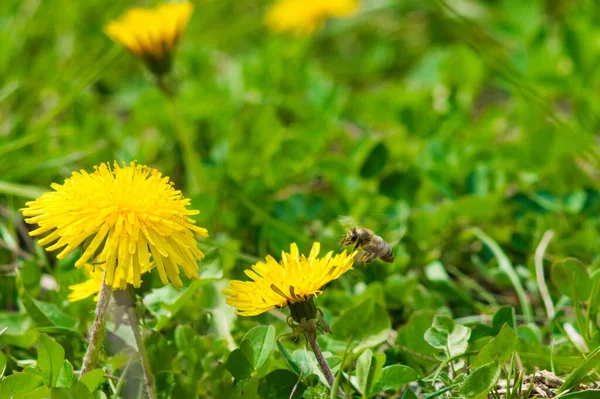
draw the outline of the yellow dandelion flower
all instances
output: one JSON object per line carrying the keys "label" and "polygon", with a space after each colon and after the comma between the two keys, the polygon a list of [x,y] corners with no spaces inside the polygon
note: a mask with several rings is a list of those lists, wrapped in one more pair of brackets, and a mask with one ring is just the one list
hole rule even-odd
{"label": "yellow dandelion flower", "polygon": [[198,278],[198,268],[196,260],[201,260],[204,255],[198,248],[193,233],[203,237],[209,236],[207,230],[194,225],[195,221],[189,217],[200,212],[186,208],[190,203],[172,183],[157,170],[131,162],[129,166],[120,167],[115,161],[113,168],[107,162],[95,167],[95,172],[89,174],[85,171],[75,172],[61,184],[50,185],[55,191],[45,193],[38,199],[26,203],[26,207],[20,210],[29,224],[38,224],[39,228],[29,233],[32,237],[48,233],[48,235],[38,241],[41,246],[47,246],[46,250],[51,251],[62,249],[57,258],[62,259],[83,244],[83,253],[75,263],[75,267],[83,267],[91,258],[96,263],[106,263],[106,284],[124,286],[132,274],[134,287],[139,287],[141,283],[141,273],[153,260],[164,285],[170,279],[177,288],[183,286],[179,275],[181,267],[189,278]]}
{"label": "yellow dandelion flower", "polygon": [[315,242],[308,257],[299,254],[298,246],[294,243],[290,245],[290,253],[282,252],[282,262],[277,262],[272,256],[267,256],[266,262],[259,262],[252,266],[252,270],[246,270],[245,274],[253,281],[242,281],[232,280],[223,293],[228,296],[227,303],[238,309],[238,315],[251,316],[260,314],[274,308],[282,308],[289,305],[307,301],[320,294],[323,286],[339,277],[351,268],[357,252],[348,255],[345,251],[334,256],[332,251],[328,253],[322,258],[317,258],[320,251],[320,244]]}
{"label": "yellow dandelion flower", "polygon": [[330,17],[346,17],[351,15],[358,9],[358,0],[279,0],[267,13],[265,21],[268,26],[273,30],[279,32],[288,32],[300,35],[309,35],[313,33],[321,27],[326,19]]}
{"label": "yellow dandelion flower", "polygon": [[[70,302],[74,302],[82,300],[92,295],[96,295],[93,300],[97,301],[99,292],[101,287],[104,275],[104,265],[98,265],[94,266],[87,263],[84,267],[86,275],[90,278],[88,280],[81,283],[75,284],[68,287],[72,292],[69,294],[68,298]],[[127,288],[127,284],[129,284],[133,285],[134,282],[131,274],[126,281],[128,283],[123,285],[119,285],[124,281],[121,275],[122,269],[117,270],[117,275],[113,282],[112,290],[123,290]],[[154,265],[152,264],[144,265],[144,267],[140,270],[142,275],[148,272],[150,272]]]}
{"label": "yellow dandelion flower", "polygon": [[160,5],[155,8],[144,8],[138,7],[130,9],[118,20],[112,21],[105,26],[104,31],[113,41],[123,46],[136,56],[145,62],[153,73],[160,76],[169,72],[171,66],[173,53],[178,41],[186,27],[193,11],[193,5],[188,2],[176,2]]}

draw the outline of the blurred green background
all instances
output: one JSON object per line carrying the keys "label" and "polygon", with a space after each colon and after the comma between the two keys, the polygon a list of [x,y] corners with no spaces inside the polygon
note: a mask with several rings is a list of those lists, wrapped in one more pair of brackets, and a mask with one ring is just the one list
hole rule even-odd
{"label": "blurred green background", "polygon": [[[396,243],[399,256],[398,268],[423,266],[424,262],[444,256],[461,263],[457,232],[468,225],[480,225],[513,250],[522,263],[546,227],[565,232],[556,254],[574,254],[588,260],[592,258],[596,188],[597,70],[600,32],[595,25],[599,7],[592,1],[508,1],[458,2],[448,9],[441,2],[365,1],[356,17],[334,21],[312,39],[270,34],[262,24],[266,2],[200,1],[180,45],[174,67],[180,84],[179,107],[204,170],[203,192],[192,199],[202,213],[198,220],[217,236],[237,241],[245,251],[261,256],[288,246],[290,241],[330,240],[345,229],[337,224],[340,215],[348,215]],[[140,62],[124,52],[114,58],[114,46],[102,32],[102,26],[132,5],[127,2],[91,2],[75,5],[54,0],[2,2],[1,94],[1,181],[46,189],[51,182],[61,182],[73,170],[88,169],[101,162],[134,160],[154,166],[173,179],[185,193],[184,168],[165,100],[150,82]],[[8,187],[3,190],[11,210],[23,203]]]}
{"label": "blurred green background", "polygon": [[[72,268],[73,258],[58,263],[27,238],[18,208],[76,170],[87,169],[102,162],[138,160],[167,174],[201,212],[197,222],[208,229],[212,237],[200,245],[209,254],[204,264],[226,278],[239,278],[253,260],[288,249],[291,241],[307,252],[313,241],[321,241],[324,251],[339,249],[338,237],[355,224],[372,229],[392,245],[397,259],[392,265],[376,262],[343,278],[321,302],[335,315],[348,306],[350,298],[369,290],[381,290],[394,329],[402,326],[413,311],[434,309],[459,318],[488,313],[505,304],[520,306],[508,277],[495,260],[494,253],[476,239],[470,228],[479,227],[505,250],[526,290],[536,316],[544,315],[534,273],[533,254],[545,230],[556,232],[545,257],[550,263],[570,255],[597,270],[600,153],[597,147],[600,105],[600,8],[595,0],[516,0],[462,1],[363,0],[359,13],[348,19],[332,20],[312,38],[270,33],[262,21],[270,1],[195,1],[195,11],[177,50],[174,68],[179,87],[177,106],[202,166],[195,170],[186,168],[166,101],[138,60],[121,50],[102,33],[102,26],[132,5],[151,5],[155,2],[3,0],[0,4],[0,261],[2,277],[0,303],[4,310],[16,311],[18,298],[12,265],[27,264],[35,277],[25,285],[42,301],[53,302],[74,319],[85,320],[92,303],[66,304],[67,284],[83,280],[83,272]],[[52,276],[59,284],[59,291],[39,292],[41,272]],[[199,322],[206,313],[190,305],[183,322]],[[199,192],[189,192],[185,176],[203,176]],[[160,285],[155,281],[145,283],[142,294]],[[266,315],[258,320],[273,322],[273,316]],[[237,339],[246,329],[232,332]]]}

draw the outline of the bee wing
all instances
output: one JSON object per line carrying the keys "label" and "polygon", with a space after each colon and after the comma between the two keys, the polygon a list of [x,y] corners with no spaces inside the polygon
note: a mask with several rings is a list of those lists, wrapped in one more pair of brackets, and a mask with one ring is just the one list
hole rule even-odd
{"label": "bee wing", "polygon": [[353,227],[355,227],[359,225],[356,219],[351,216],[347,215],[340,215],[336,218],[339,224],[344,230],[348,230]]}
{"label": "bee wing", "polygon": [[406,231],[406,227],[402,226],[389,232],[384,239],[386,239],[386,241],[389,245],[393,247],[398,244],[405,235]]}
{"label": "bee wing", "polygon": [[338,215],[337,220],[338,224],[342,227],[343,233],[338,238],[338,244],[340,244],[342,249],[346,246],[345,242],[347,233],[350,229],[357,226],[355,219],[350,216],[346,215]]}
{"label": "bee wing", "polygon": [[405,206],[399,206],[394,213],[375,213],[365,214],[365,218],[368,215],[372,220],[363,223],[363,225],[375,226],[374,232],[385,240],[392,247],[396,246],[405,236],[407,229],[407,220],[410,214],[410,209]]}
{"label": "bee wing", "polygon": [[365,215],[364,220],[361,217],[361,222],[349,215],[341,215],[337,217],[338,224],[346,231],[353,227],[361,226],[371,228],[375,234],[380,235],[389,245],[394,246],[398,244],[404,236],[406,232],[406,218],[404,214],[400,216],[391,214],[381,213],[372,213]]}

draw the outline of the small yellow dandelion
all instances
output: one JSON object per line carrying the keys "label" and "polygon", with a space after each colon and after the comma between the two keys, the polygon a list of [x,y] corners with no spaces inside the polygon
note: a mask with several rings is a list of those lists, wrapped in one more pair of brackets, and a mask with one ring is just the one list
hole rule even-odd
{"label": "small yellow dandelion", "polygon": [[94,173],[89,174],[83,170],[74,173],[61,184],[50,185],[55,191],[44,193],[39,199],[26,203],[26,207],[20,210],[29,224],[38,224],[39,228],[29,233],[32,237],[50,233],[38,242],[49,251],[63,249],[56,257],[62,259],[77,248],[83,245],[83,253],[75,263],[75,267],[82,267],[91,259],[96,263],[105,263],[107,285],[125,286],[132,275],[134,287],[140,287],[142,270],[146,270],[153,261],[164,284],[170,279],[177,288],[183,286],[179,275],[181,267],[189,278],[198,278],[198,267],[196,261],[205,257],[198,247],[193,233],[203,237],[209,236],[207,230],[195,225],[195,221],[189,217],[200,212],[186,208],[191,204],[172,183],[157,170],[131,162],[129,166],[120,166],[115,162],[113,168],[107,162],[97,166]]}
{"label": "small yellow dandelion", "polygon": [[238,315],[251,316],[260,314],[274,308],[282,308],[289,305],[308,301],[320,294],[322,289],[327,283],[338,278],[352,267],[356,251],[348,255],[345,250],[340,254],[333,256],[333,252],[329,252],[322,258],[317,258],[320,251],[320,244],[315,242],[308,257],[299,254],[298,246],[294,243],[290,245],[290,253],[282,252],[282,262],[277,262],[272,256],[267,256],[266,262],[259,262],[252,266],[252,270],[246,270],[245,274],[253,281],[231,281],[223,293],[229,296],[226,303],[238,309]]}
{"label": "small yellow dandelion", "polygon": [[[85,272],[89,279],[81,283],[75,284],[68,287],[72,292],[69,294],[68,298],[70,302],[74,302],[82,300],[92,295],[96,295],[93,300],[98,301],[98,294],[100,291],[104,276],[104,265],[98,265],[94,266],[89,264],[84,265]],[[125,290],[128,284],[133,285],[134,281],[132,275],[127,279],[127,284],[119,285],[124,281],[118,274],[113,282],[113,290]],[[149,264],[144,266],[141,270],[142,275],[148,272],[153,268],[154,264]],[[118,269],[117,274],[123,273],[121,269]]]}
{"label": "small yellow dandelion", "polygon": [[188,2],[177,2],[160,5],[154,9],[137,7],[130,9],[118,20],[112,21],[105,26],[104,31],[113,41],[122,45],[137,57],[144,61],[153,73],[159,76],[168,73],[171,67],[173,53],[178,41],[186,27],[193,11],[193,5]]}
{"label": "small yellow dandelion", "polygon": [[358,9],[358,0],[279,0],[268,12],[265,20],[267,25],[273,30],[277,32],[288,32],[299,35],[309,35],[313,33],[321,27],[326,19],[330,17],[346,17],[351,15]]}

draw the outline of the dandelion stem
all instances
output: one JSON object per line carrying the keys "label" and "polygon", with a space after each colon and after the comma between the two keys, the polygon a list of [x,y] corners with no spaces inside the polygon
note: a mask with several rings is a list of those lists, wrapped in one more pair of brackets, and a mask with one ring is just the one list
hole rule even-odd
{"label": "dandelion stem", "polygon": [[130,323],[136,342],[138,349],[138,353],[143,371],[144,373],[147,386],[148,395],[149,399],[157,399],[157,394],[155,388],[154,377],[152,373],[150,362],[146,351],[141,331],[140,331],[138,318],[136,312],[135,303],[132,297],[130,295],[131,306],[127,306],[127,313]]}
{"label": "dandelion stem", "polygon": [[105,283],[106,277],[106,269],[105,271],[97,304],[94,322],[90,334],[88,348],[84,358],[80,378],[94,367],[98,359],[104,338],[106,321],[108,312],[109,304],[113,288]]}
{"label": "dandelion stem", "polygon": [[[332,372],[327,362],[324,357],[319,345],[317,341],[317,337],[316,332],[305,333],[310,344],[312,349],[320,368],[324,375],[330,387],[333,387],[335,380]],[[338,395],[345,399],[346,397],[342,390],[338,388]]]}
{"label": "dandelion stem", "polygon": [[162,78],[157,81],[158,87],[167,99],[169,111],[173,122],[175,134],[182,151],[185,168],[185,173],[187,188],[191,195],[199,194],[201,186],[200,184],[202,172],[202,164],[200,156],[194,149],[192,141],[188,131],[185,126],[185,123],[177,107],[175,90],[169,86]]}

